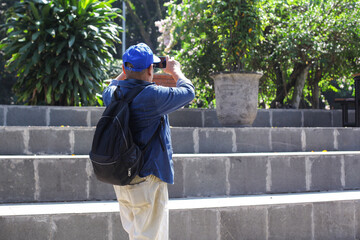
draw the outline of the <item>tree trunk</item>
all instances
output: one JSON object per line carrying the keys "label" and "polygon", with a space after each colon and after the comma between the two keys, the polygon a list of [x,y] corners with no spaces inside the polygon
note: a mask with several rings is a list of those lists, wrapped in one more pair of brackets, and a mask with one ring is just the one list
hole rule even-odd
{"label": "tree trunk", "polygon": [[295,68],[293,74],[292,74],[295,79],[295,82],[293,96],[291,101],[291,105],[296,108],[299,108],[300,101],[302,96],[303,90],[309,71],[310,65],[300,64],[298,64]]}
{"label": "tree trunk", "polygon": [[320,94],[320,90],[318,84],[314,84],[313,88],[313,92],[312,93],[313,99],[312,108],[315,109],[319,109],[320,105],[319,102]]}
{"label": "tree trunk", "polygon": [[127,10],[128,10],[132,19],[137,25],[139,28],[140,33],[142,37],[143,38],[145,43],[153,50],[155,50],[151,41],[151,39],[150,35],[145,28],[143,21],[140,18],[137,14],[131,7],[130,5],[131,1],[129,0],[126,1],[127,6]]}
{"label": "tree trunk", "polygon": [[321,65],[319,68],[317,64],[314,69],[315,72],[314,77],[311,84],[312,84],[312,108],[315,109],[319,109],[320,107],[320,93],[319,82],[321,81],[322,75],[322,70]]}
{"label": "tree trunk", "polygon": [[272,108],[277,108],[277,104],[278,102],[281,106],[282,105],[284,104],[284,100],[288,94],[288,93],[295,83],[295,79],[291,76],[289,80],[289,82],[287,82],[288,78],[286,74],[287,69],[282,69],[279,63],[275,65],[276,81],[277,88],[276,93],[276,97],[272,102],[270,106]]}
{"label": "tree trunk", "polygon": [[283,77],[284,77],[282,72],[281,69],[280,64],[276,63],[275,64],[274,69],[275,67],[276,83],[277,87],[276,92],[276,96],[275,98],[270,105],[271,108],[276,108],[277,103],[279,103],[283,104],[283,101],[286,96],[285,94],[286,90],[284,88],[285,85],[282,83],[284,82]]}

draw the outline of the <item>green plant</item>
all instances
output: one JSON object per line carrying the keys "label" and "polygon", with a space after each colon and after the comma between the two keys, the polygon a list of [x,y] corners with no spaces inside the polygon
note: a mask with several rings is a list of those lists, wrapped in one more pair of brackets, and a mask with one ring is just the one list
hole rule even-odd
{"label": "green plant", "polygon": [[254,69],[261,69],[264,73],[263,81],[260,85],[260,95],[264,105],[275,107],[289,104],[293,107],[309,107],[318,108],[323,105],[320,101],[322,92],[336,88],[330,84],[332,80],[351,79],[351,75],[357,71],[359,67],[360,43],[360,28],[358,23],[359,9],[359,1],[353,0],[330,0],[326,1],[318,0],[290,0],[286,1],[280,0],[262,0],[260,5],[262,10],[261,16],[264,28],[263,41],[256,47],[251,64]]}
{"label": "green plant", "polygon": [[159,34],[156,29],[154,22],[162,18],[166,11],[166,7],[164,5],[165,0],[144,0],[140,1],[136,0],[125,0],[127,7],[128,24],[127,27],[127,46],[134,45],[140,42],[145,42],[150,48],[154,50],[157,45],[157,38]]}
{"label": "green plant", "polygon": [[183,53],[188,52],[188,57],[199,54],[206,54],[206,57],[211,56],[211,59],[218,59],[212,64],[208,64],[203,68],[209,71],[214,70],[237,71],[244,70],[246,58],[251,57],[249,53],[257,45],[261,35],[261,29],[257,0],[231,0],[227,1],[211,0],[207,0],[189,1],[185,0],[180,4],[169,4],[169,13],[175,15],[172,25],[176,28],[172,31],[175,35],[173,39],[179,42]]}
{"label": "green plant", "polygon": [[[12,87],[15,83],[16,79],[16,77],[14,73],[10,73],[5,70],[5,65],[6,63],[4,58],[4,54],[1,50],[0,53],[0,87],[1,85],[0,92],[0,104],[11,104],[15,101],[15,97],[13,92],[12,91]],[[5,23],[6,19],[5,17],[5,13],[7,9],[11,7],[14,3],[14,1],[12,0],[2,0],[0,4],[0,25],[6,24]],[[0,39],[5,38],[6,36],[6,30],[0,28]]]}
{"label": "green plant", "polygon": [[115,50],[113,44],[120,41],[117,36],[121,28],[112,21],[119,16],[118,10],[111,7],[112,0],[105,1],[91,0],[22,0],[14,5],[9,11],[6,27],[8,35],[2,41],[1,48],[4,52],[7,60],[7,67],[9,71],[17,71],[18,79],[14,87],[20,101],[29,104],[68,105],[92,105],[96,103],[95,94],[101,90],[101,81],[104,74],[106,63],[113,59],[112,55]]}
{"label": "green plant", "polygon": [[[210,77],[211,73],[226,71],[234,71],[253,70],[248,68],[248,62],[252,55],[251,53],[261,37],[261,28],[257,0],[230,0],[226,1],[214,0],[195,0],[197,1],[184,0],[182,3],[176,4],[172,2],[168,3],[168,17],[156,24],[162,34],[160,38],[162,49],[166,52],[171,52],[181,63],[187,75],[191,78],[196,80],[204,88],[198,92],[197,97],[201,97],[204,102],[197,106],[206,106],[213,102],[214,96],[214,91],[213,82]],[[208,90],[205,94],[202,90]]]}

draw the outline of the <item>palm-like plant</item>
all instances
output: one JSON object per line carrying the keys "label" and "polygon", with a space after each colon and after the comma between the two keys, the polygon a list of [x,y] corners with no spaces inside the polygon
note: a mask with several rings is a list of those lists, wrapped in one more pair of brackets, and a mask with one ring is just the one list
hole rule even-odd
{"label": "palm-like plant", "polygon": [[122,29],[112,21],[119,16],[118,10],[111,7],[112,0],[103,1],[91,0],[23,0],[15,4],[13,8],[8,11],[7,24],[8,34],[6,38],[2,40],[0,47],[5,53],[8,71],[17,71],[18,79],[14,89],[18,96],[19,101],[29,104],[68,105],[90,105],[96,102],[95,94],[101,90],[101,82],[106,62],[111,61],[113,52],[115,54],[114,42],[119,42],[118,33]]}

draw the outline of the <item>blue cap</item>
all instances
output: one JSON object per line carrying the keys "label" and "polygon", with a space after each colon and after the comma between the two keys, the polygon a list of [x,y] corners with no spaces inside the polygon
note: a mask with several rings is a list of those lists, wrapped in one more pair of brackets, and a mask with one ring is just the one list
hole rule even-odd
{"label": "blue cap", "polygon": [[[123,63],[125,67],[125,69],[137,72],[139,72],[150,67],[150,65],[154,63],[158,63],[161,61],[158,57],[154,55],[151,49],[144,43],[139,43],[128,48],[123,55]],[[127,67],[125,64],[127,62],[133,64],[134,68]]]}

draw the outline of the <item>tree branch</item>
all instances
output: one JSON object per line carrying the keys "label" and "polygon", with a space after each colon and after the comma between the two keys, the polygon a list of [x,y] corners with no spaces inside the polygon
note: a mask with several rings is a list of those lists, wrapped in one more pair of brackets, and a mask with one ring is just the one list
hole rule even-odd
{"label": "tree branch", "polygon": [[151,18],[149,11],[149,9],[147,5],[147,0],[142,0],[143,6],[144,6],[144,10],[146,15],[146,18],[149,19]]}
{"label": "tree branch", "polygon": [[156,14],[161,20],[162,18],[161,8],[160,5],[159,0],[153,0],[155,1],[156,9]]}
{"label": "tree branch", "polygon": [[136,13],[131,7],[132,3],[131,4],[131,0],[126,0],[127,8],[128,9],[131,16],[131,17],[137,25],[139,27],[140,33],[143,38],[145,43],[152,49],[153,49],[153,45],[151,41],[150,35],[149,34],[145,29],[145,27],[143,23],[139,17]]}

